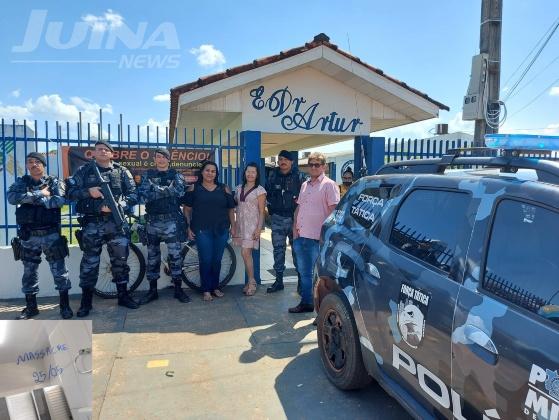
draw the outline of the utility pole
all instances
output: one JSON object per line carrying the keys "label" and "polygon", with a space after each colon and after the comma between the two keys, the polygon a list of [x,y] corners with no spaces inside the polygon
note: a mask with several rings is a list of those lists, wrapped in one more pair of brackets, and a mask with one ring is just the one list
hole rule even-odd
{"label": "utility pole", "polygon": [[[502,2],[502,0],[482,0],[480,32],[480,53],[488,53],[487,79],[487,90],[483,93],[488,96],[487,105],[488,111],[498,111],[500,107],[498,103],[499,99],[500,83],[501,57]],[[498,128],[495,129],[489,126],[485,118],[475,120],[474,147],[485,147],[484,136],[487,133],[494,133],[498,132]]]}

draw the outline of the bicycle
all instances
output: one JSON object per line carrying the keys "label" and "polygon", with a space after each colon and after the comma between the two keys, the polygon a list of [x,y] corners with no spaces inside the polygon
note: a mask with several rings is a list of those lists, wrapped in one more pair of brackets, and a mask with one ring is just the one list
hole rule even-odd
{"label": "bicycle", "polygon": [[[188,241],[183,243],[182,256],[183,261],[182,270],[182,278],[185,284],[190,288],[197,291],[202,291],[199,270],[199,265],[198,252],[194,241]],[[218,287],[221,288],[228,284],[235,272],[236,266],[236,256],[233,247],[227,242],[224,252],[221,263],[220,278]],[[164,263],[164,272],[168,275],[170,275],[170,267],[167,259]]]}
{"label": "bicycle", "polygon": [[[129,276],[128,288],[130,292],[136,290],[140,285],[144,278],[146,270],[146,263],[145,258],[141,250],[133,241],[141,241],[145,231],[145,220],[141,215],[140,217],[130,214],[128,220],[131,234],[130,249],[129,256],[127,262],[130,269]],[[197,248],[193,241],[182,242],[182,250],[181,255],[183,260],[182,271],[182,281],[190,288],[197,291],[201,291],[201,285],[199,273],[199,264]],[[103,298],[115,298],[117,295],[116,284],[112,282],[112,277],[110,259],[104,246],[103,248],[99,272],[99,277],[94,290],[95,294]],[[236,256],[233,247],[228,243],[226,246],[222,260],[222,265],[220,275],[219,287],[221,288],[228,284],[235,272],[236,266]],[[165,274],[170,275],[170,268],[168,259],[162,261]]]}
{"label": "bicycle", "polygon": [[[98,279],[94,289],[94,293],[101,298],[110,299],[117,297],[117,292],[116,285],[113,281],[110,258],[105,245],[103,247],[100,258],[99,271]],[[140,248],[131,240],[129,243],[129,253],[127,261],[129,269],[129,273],[128,290],[131,292],[137,289],[143,281],[146,270],[146,261]],[[131,232],[133,233],[137,231],[138,218],[133,215],[127,215]],[[134,222],[129,221],[131,218],[135,220]]]}

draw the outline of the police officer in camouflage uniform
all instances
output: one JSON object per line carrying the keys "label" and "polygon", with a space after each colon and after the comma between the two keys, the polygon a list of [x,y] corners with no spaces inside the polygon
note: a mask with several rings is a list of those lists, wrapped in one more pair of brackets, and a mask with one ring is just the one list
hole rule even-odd
{"label": "police officer in camouflage uniform", "polygon": [[110,258],[113,280],[116,284],[118,295],[118,304],[134,310],[140,306],[128,295],[127,286],[129,279],[129,269],[127,262],[129,251],[129,233],[118,228],[111,215],[111,211],[105,198],[102,193],[93,165],[97,165],[102,178],[109,181],[109,186],[115,199],[123,210],[130,211],[137,202],[136,187],[131,174],[126,168],[112,161],[114,149],[108,142],[100,140],[95,143],[94,160],[83,165],[67,180],[68,198],[76,202],[76,211],[81,214],[80,223],[82,227],[80,248],[84,251],[80,266],[80,286],[82,290],[81,305],[77,313],[78,318],[87,316],[92,308],[92,297],[94,288],[98,278],[100,258],[103,244],[106,244]]}
{"label": "police officer in camouflage uniform", "polygon": [[46,159],[41,153],[31,152],[26,156],[26,166],[29,174],[17,179],[15,183],[10,186],[7,197],[10,204],[18,206],[16,210],[16,222],[18,226],[18,238],[14,238],[12,244],[16,258],[23,260],[24,270],[22,281],[22,290],[26,298],[26,306],[17,319],[27,319],[37,315],[39,311],[37,307],[36,295],[39,290],[38,267],[41,261],[41,254],[44,252],[60,296],[60,313],[63,319],[72,318],[73,313],[69,305],[68,291],[71,287],[69,276],[64,259],[68,254],[68,250],[66,238],[60,235],[61,213],[60,209],[64,204],[65,185],[57,177],[45,175]]}
{"label": "police officer in camouflage uniform", "polygon": [[[279,153],[278,160],[279,167],[273,169],[266,182],[267,200],[268,211],[271,216],[271,223],[274,266],[276,277],[275,281],[272,286],[267,288],[267,293],[273,293],[284,289],[283,280],[283,275],[285,267],[286,237],[291,245],[293,241],[293,218],[295,209],[297,205],[296,200],[305,177],[296,169],[292,167],[293,163],[293,158],[291,153],[287,150],[283,150]],[[296,260],[292,247],[292,253],[293,261],[296,268]]]}
{"label": "police officer in camouflage uniform", "polygon": [[147,222],[146,228],[148,245],[148,258],[147,277],[151,289],[140,299],[140,304],[145,304],[158,299],[157,282],[160,276],[161,253],[160,248],[160,242],[165,242],[167,246],[172,279],[175,287],[174,297],[185,304],[191,300],[182,289],[182,242],[186,240],[186,222],[180,207],[180,198],[185,194],[186,186],[184,176],[173,169],[169,169],[170,161],[170,152],[165,148],[156,148],[154,158],[156,170],[150,170],[143,176],[138,191],[140,203],[145,203],[146,218]]}

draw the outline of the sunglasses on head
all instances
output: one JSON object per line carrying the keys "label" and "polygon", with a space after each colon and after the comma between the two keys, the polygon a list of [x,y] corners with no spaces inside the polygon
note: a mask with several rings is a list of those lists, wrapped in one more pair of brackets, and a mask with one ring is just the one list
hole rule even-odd
{"label": "sunglasses on head", "polygon": [[309,163],[308,166],[314,168],[318,168],[322,166],[322,164],[320,163]]}

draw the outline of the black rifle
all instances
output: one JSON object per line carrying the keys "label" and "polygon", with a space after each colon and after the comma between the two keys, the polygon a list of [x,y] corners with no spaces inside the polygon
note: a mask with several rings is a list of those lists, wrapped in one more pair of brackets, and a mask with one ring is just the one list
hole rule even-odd
{"label": "black rifle", "polygon": [[360,140],[361,144],[360,143],[361,149],[361,156],[362,164],[360,170],[360,177],[364,177],[367,176],[367,170],[365,153],[364,148],[362,141],[363,140]]}
{"label": "black rifle", "polygon": [[128,225],[126,221],[124,211],[121,207],[117,202],[109,186],[110,182],[104,179],[101,175],[98,167],[96,162],[92,162],[93,169],[98,182],[100,183],[100,187],[105,200],[107,204],[111,211],[112,218],[118,229],[122,231],[123,233],[127,233],[128,229]]}

